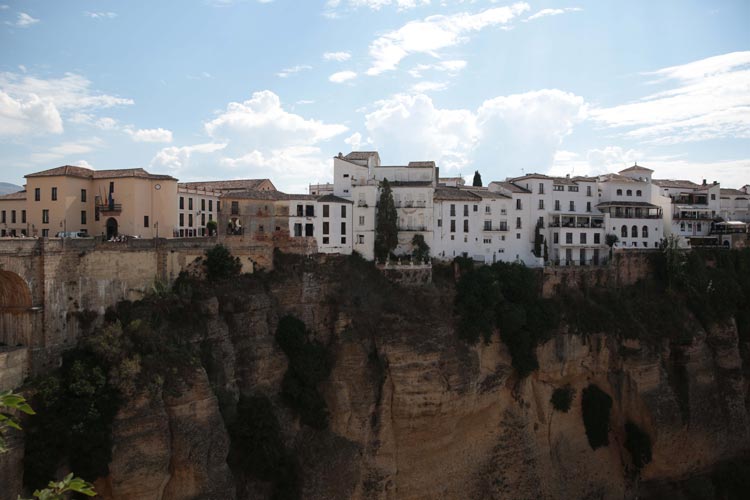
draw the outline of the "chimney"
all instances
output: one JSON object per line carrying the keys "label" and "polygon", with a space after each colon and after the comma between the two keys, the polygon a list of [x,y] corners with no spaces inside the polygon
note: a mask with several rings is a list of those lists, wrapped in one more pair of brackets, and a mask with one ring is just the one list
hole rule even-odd
{"label": "chimney", "polygon": [[339,152],[338,154],[338,158],[343,158],[342,152]]}
{"label": "chimney", "polygon": [[570,174],[568,174],[570,173],[566,174],[566,179],[570,179]]}
{"label": "chimney", "polygon": [[717,181],[713,181],[713,185],[717,185],[719,183]]}
{"label": "chimney", "polygon": [[703,179],[702,184],[704,186],[706,186],[707,182],[706,179]]}

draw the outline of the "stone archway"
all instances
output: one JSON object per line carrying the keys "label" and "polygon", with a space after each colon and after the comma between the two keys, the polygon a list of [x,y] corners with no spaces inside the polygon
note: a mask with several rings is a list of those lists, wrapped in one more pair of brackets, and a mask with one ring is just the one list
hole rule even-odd
{"label": "stone archway", "polygon": [[32,298],[31,291],[27,283],[18,275],[10,271],[0,270],[0,342],[8,346],[23,345],[29,345],[32,338]]}
{"label": "stone archway", "polygon": [[107,240],[111,239],[118,236],[118,221],[114,218],[109,218],[106,222]]}

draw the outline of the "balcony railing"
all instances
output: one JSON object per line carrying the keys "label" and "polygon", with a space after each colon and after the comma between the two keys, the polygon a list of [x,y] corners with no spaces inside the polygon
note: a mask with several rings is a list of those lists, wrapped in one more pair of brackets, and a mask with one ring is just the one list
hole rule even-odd
{"label": "balcony railing", "polygon": [[113,213],[122,211],[122,204],[113,202],[111,203],[104,203],[97,205],[97,207],[100,213]]}

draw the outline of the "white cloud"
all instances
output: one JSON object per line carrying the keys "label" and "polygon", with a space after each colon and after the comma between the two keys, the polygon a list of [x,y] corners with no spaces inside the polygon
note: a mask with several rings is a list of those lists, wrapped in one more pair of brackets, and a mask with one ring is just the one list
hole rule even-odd
{"label": "white cloud", "polygon": [[93,12],[85,11],[84,15],[93,19],[112,19],[116,17],[117,17],[117,13],[113,12]]}
{"label": "white cloud", "polygon": [[351,53],[343,51],[337,52],[327,52],[323,54],[323,59],[327,61],[334,61],[343,62],[349,60],[351,57]]}
{"label": "white cloud", "polygon": [[349,145],[352,151],[356,151],[359,150],[362,144],[362,135],[358,132],[356,132],[344,140],[345,144]]}
{"label": "white cloud", "polygon": [[16,23],[12,23],[14,26],[23,28],[28,27],[39,22],[39,19],[34,18],[28,14],[23,12],[19,12]]}
{"label": "white cloud", "polygon": [[96,137],[77,141],[65,142],[50,148],[46,151],[41,153],[33,153],[30,160],[34,163],[48,163],[60,160],[73,155],[81,155],[92,151],[103,146],[103,141]]}
{"label": "white cloud", "polygon": [[125,132],[136,142],[164,143],[168,143],[172,141],[172,132],[163,128],[149,129],[139,129],[135,130],[131,128],[126,128]]}
{"label": "white cloud", "polygon": [[366,72],[370,75],[377,75],[387,71],[396,69],[401,60],[411,54],[423,53],[435,56],[440,50],[466,42],[470,34],[488,27],[505,25],[530,8],[528,4],[521,2],[510,6],[491,8],[475,14],[461,13],[450,15],[434,15],[419,21],[411,21],[400,28],[386,33],[372,42],[369,47],[369,52],[373,60],[372,65]]}
{"label": "white cloud", "polygon": [[9,5],[3,4],[1,5],[0,6],[0,10],[5,10],[9,9]]}
{"label": "white cloud", "polygon": [[[419,6],[429,5],[431,0],[347,0],[346,2],[351,9],[354,9],[364,7],[377,11],[386,6],[395,5],[400,10],[410,9]],[[325,6],[331,9],[341,6],[341,0],[329,0]]]}
{"label": "white cloud", "polygon": [[37,95],[31,95],[24,99],[16,99],[0,89],[0,136],[53,133],[57,134],[62,133],[63,129],[62,119],[58,110],[52,102],[42,100]]}
{"label": "white cloud", "polygon": [[95,92],[91,88],[91,82],[84,77],[70,73],[61,78],[43,79],[23,74],[4,72],[0,74],[0,135],[59,133],[63,131],[63,116],[67,114],[74,123],[81,123],[87,119],[93,122],[93,116],[88,111],[116,106],[133,104],[132,100]]}
{"label": "white cloud", "polygon": [[547,9],[543,9],[530,16],[523,21],[526,22],[545,17],[561,15],[570,12],[578,12],[584,9],[577,7],[569,7],[567,8],[553,9],[549,8]]}
{"label": "white cloud", "polygon": [[436,160],[444,171],[457,171],[473,163],[473,168],[487,171],[496,178],[502,178],[499,172],[503,169],[507,175],[522,168],[537,170],[551,167],[556,152],[565,136],[570,133],[575,123],[584,117],[585,107],[583,97],[553,89],[487,99],[476,111],[465,109],[438,109],[429,97],[422,94],[411,96],[401,95],[376,103],[376,108],[366,115],[365,123],[369,138],[375,147],[394,155],[401,161],[427,159]]}
{"label": "white cloud", "polygon": [[415,84],[411,87],[412,92],[417,93],[423,93],[433,91],[441,91],[447,89],[449,85],[447,82],[422,81]]}
{"label": "white cloud", "polygon": [[297,65],[292,67],[284,69],[277,73],[277,77],[286,78],[290,76],[294,75],[303,71],[311,70],[313,68],[308,65]]}
{"label": "white cloud", "polygon": [[336,83],[342,83],[356,78],[358,73],[351,71],[340,71],[342,72],[337,72],[329,76],[329,81]]}
{"label": "white cloud", "polygon": [[446,60],[448,61],[443,61],[433,64],[419,64],[409,70],[409,74],[415,78],[421,78],[423,73],[427,71],[432,70],[448,73],[450,75],[455,75],[467,66],[467,62],[464,60]]}
{"label": "white cloud", "polygon": [[271,91],[266,90],[253,93],[252,98],[241,103],[232,102],[227,105],[226,110],[205,124],[205,130],[211,137],[235,140],[259,149],[266,147],[275,148],[292,145],[313,144],[330,139],[346,131],[347,127],[336,124],[328,124],[312,119],[306,119],[299,115],[288,112],[282,108],[279,97]]}
{"label": "white cloud", "polygon": [[151,162],[151,166],[165,168],[172,170],[179,171],[188,168],[191,164],[192,157],[199,153],[203,155],[217,152],[227,147],[227,143],[204,143],[189,146],[177,147],[167,147],[158,152]]}
{"label": "white cloud", "polygon": [[94,170],[94,168],[91,163],[83,159],[79,159],[79,160],[72,162],[73,165],[89,169]]}
{"label": "white cloud", "polygon": [[637,101],[607,108],[599,107],[591,110],[591,118],[601,124],[612,128],[627,129],[625,136],[645,142],[656,144],[672,144],[721,138],[750,138],[750,50],[708,58],[683,65],[665,68],[648,74],[660,77],[659,83],[673,85],[670,89],[649,95]]}

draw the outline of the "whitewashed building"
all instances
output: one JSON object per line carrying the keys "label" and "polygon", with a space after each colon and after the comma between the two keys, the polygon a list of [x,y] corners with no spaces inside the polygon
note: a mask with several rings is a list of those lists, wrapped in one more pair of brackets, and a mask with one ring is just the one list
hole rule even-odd
{"label": "whitewashed building", "polygon": [[750,192],[747,185],[741,189],[720,189],[720,216],[727,221],[733,221],[750,222]]}
{"label": "whitewashed building", "polygon": [[719,216],[721,210],[720,187],[718,183],[707,184],[705,180],[700,185],[687,180],[654,179],[653,182],[657,201],[662,208],[666,234],[673,234],[679,237],[678,242],[683,247],[708,244],[717,239],[711,235],[713,221]]}

